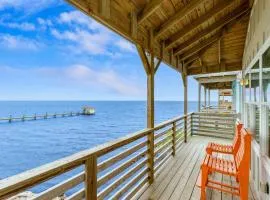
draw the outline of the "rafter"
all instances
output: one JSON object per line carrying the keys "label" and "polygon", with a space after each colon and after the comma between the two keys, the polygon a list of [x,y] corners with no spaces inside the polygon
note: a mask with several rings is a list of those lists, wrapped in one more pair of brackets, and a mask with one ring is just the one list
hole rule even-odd
{"label": "rafter", "polygon": [[184,61],[185,64],[188,65],[192,64],[194,62],[199,59],[200,59],[200,58],[199,54],[196,54],[194,55],[190,58],[189,59]]}
{"label": "rafter", "polygon": [[201,32],[199,32],[191,38],[176,48],[174,50],[175,53],[180,53],[190,46],[194,43],[205,37],[211,33],[218,30],[222,28],[230,23],[231,23],[230,26],[237,22],[236,19],[245,15],[248,13],[249,13],[250,9],[247,5],[247,4],[243,5],[242,5],[236,9],[231,13],[227,15],[220,20],[219,20],[203,31]]}
{"label": "rafter", "polygon": [[[221,30],[220,32],[217,33],[210,38],[197,45],[186,51],[182,54],[179,56],[181,60],[185,60],[200,51],[203,50],[211,45],[215,42],[220,38],[221,38],[222,34]],[[174,53],[174,55],[179,55],[179,53]]]}
{"label": "rafter", "polygon": [[199,27],[199,26],[207,21],[215,15],[219,13],[223,10],[230,6],[230,5],[235,2],[232,0],[222,0],[220,3],[211,10],[204,15],[200,17],[196,20],[176,33],[171,36],[170,38],[165,41],[166,45],[166,49],[172,48],[174,44],[184,37],[186,35],[195,29]]}
{"label": "rafter", "polygon": [[158,28],[157,27],[157,31],[155,35],[155,39],[159,38],[161,34],[162,34],[167,30],[178,22],[185,16],[197,7],[201,2],[206,1],[204,0],[191,0],[188,4],[183,7],[183,9],[181,9],[178,11],[164,23]]}
{"label": "rafter", "polygon": [[150,2],[146,4],[146,5],[143,9],[141,13],[138,17],[138,24],[140,24],[145,20],[153,13],[158,9],[160,5],[164,0],[151,0]]}

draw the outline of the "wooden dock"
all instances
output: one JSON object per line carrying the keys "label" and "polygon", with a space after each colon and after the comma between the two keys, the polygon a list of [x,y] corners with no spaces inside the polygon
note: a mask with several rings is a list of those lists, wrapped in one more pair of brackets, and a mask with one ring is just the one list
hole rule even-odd
{"label": "wooden dock", "polygon": [[46,113],[42,115],[43,114],[38,115],[38,114],[31,115],[33,116],[27,115],[23,115],[20,117],[14,117],[11,115],[8,117],[0,118],[0,122],[8,122],[10,123],[16,121],[29,121],[45,119],[49,119],[63,117],[72,117],[82,115],[84,114],[81,112],[67,112],[65,113],[58,113],[50,114]]}

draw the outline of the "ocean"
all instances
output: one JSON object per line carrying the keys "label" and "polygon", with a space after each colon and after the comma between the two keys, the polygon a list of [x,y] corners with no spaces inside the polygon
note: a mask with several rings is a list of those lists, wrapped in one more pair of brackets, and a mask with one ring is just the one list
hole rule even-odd
{"label": "ocean", "polygon": [[[0,117],[29,115],[37,114],[71,112],[80,112],[83,106],[88,105],[95,108],[97,114],[90,116],[78,116],[34,121],[16,122],[9,123],[5,122],[0,122],[0,149],[1,153],[0,166],[0,179],[2,179],[59,159],[72,154],[118,138],[133,132],[138,131],[146,127],[146,102],[142,101],[49,101],[2,101],[0,104]],[[159,123],[163,121],[183,114],[183,102],[169,101],[157,101],[155,104],[155,124]],[[197,102],[189,102],[188,107],[189,112],[197,110]]]}

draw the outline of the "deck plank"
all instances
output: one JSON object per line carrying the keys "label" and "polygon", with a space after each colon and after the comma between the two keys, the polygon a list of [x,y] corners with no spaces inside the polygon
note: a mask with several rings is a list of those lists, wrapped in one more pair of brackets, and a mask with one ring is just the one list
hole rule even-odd
{"label": "deck plank", "polygon": [[184,178],[184,174],[188,174],[190,172],[186,172],[188,169],[190,162],[195,164],[196,160],[197,159],[199,155],[199,150],[198,152],[196,147],[195,149],[194,147],[195,151],[191,153],[190,152],[187,158],[184,162],[172,177],[171,181],[165,187],[167,188],[163,191],[160,190],[153,194],[152,199],[159,199],[164,200],[169,199],[175,188],[175,187],[179,185],[179,181],[182,180],[181,178],[183,178],[183,181],[185,180]]}
{"label": "deck plank", "polygon": [[[184,187],[183,191],[181,195],[178,195],[179,198],[177,199],[190,199],[193,191],[196,186],[197,177],[198,177],[201,164],[204,158],[204,154],[201,154],[196,162],[194,167],[185,186]],[[176,189],[170,199],[173,199],[176,195],[177,187]]]}
{"label": "deck plank", "polygon": [[163,191],[166,187],[169,182],[170,182],[170,178],[174,176],[175,171],[180,167],[182,163],[186,158],[191,151],[192,153],[192,149],[195,151],[193,148],[191,143],[186,143],[188,144],[183,144],[178,151],[177,154],[176,158],[173,161],[169,162],[165,169],[163,167],[162,170],[163,170],[162,174],[155,179],[154,183],[144,192],[140,198],[141,200],[145,200],[149,199],[150,196],[158,191]]}
{"label": "deck plank", "polygon": [[[147,188],[139,198],[141,200],[177,200],[181,199],[190,200],[196,200],[200,199],[200,189],[195,185],[199,174],[201,163],[204,158],[205,154],[205,147],[209,141],[214,142],[223,143],[230,143],[231,141],[226,139],[214,138],[199,136],[193,136],[188,143],[183,143],[179,149],[175,157],[171,159],[162,169],[161,173],[155,180],[153,184]],[[207,189],[207,200],[238,200],[239,198],[226,193],[223,193],[216,190]],[[227,176],[223,176],[217,173],[211,174],[212,179],[222,181],[225,183],[234,185],[236,183],[234,179]],[[250,190],[249,200],[255,200]],[[223,156],[219,154],[218,156]]]}

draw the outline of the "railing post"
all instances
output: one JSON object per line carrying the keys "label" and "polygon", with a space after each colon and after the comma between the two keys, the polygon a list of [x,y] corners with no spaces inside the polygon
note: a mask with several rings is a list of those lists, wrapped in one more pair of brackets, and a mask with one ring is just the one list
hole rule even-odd
{"label": "railing post", "polygon": [[95,154],[86,160],[85,165],[85,199],[88,200],[96,200],[97,198],[97,157]]}
{"label": "railing post", "polygon": [[191,136],[193,136],[193,114],[195,113],[191,113],[190,116],[191,120],[190,118],[190,124]]}
{"label": "railing post", "polygon": [[175,156],[176,148],[176,122],[173,122],[172,131],[172,151],[173,149],[172,155]]}
{"label": "railing post", "polygon": [[153,131],[148,134],[148,146],[147,144],[148,151],[148,155],[147,153],[148,158],[148,162],[149,176],[149,183],[152,184],[154,180],[154,131]]}
{"label": "railing post", "polygon": [[186,144],[187,140],[187,115],[185,115],[184,118],[184,141]]}

